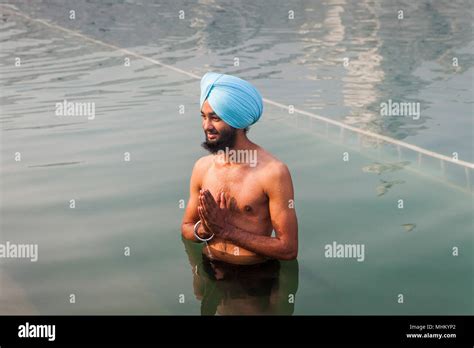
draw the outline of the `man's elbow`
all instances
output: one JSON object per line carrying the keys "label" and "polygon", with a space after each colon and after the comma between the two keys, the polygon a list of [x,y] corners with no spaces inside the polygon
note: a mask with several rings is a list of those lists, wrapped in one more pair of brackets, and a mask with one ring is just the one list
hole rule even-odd
{"label": "man's elbow", "polygon": [[181,233],[184,239],[189,240],[194,240],[194,234],[192,230],[191,232],[189,228],[187,225],[189,224],[183,223],[181,226]]}
{"label": "man's elbow", "polygon": [[296,248],[291,248],[286,250],[280,255],[279,260],[289,261],[294,260],[297,258],[298,254],[298,249]]}

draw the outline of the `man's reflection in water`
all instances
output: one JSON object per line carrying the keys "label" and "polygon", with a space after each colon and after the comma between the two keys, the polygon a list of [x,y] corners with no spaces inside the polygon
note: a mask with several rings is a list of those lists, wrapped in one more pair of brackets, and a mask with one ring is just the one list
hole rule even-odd
{"label": "man's reflection in water", "polygon": [[286,261],[270,260],[261,264],[245,266],[239,265],[234,265],[219,261],[211,260],[206,256],[202,254],[202,247],[206,246],[182,239],[193,271],[193,285],[196,298],[201,301],[201,315],[292,315],[294,311],[294,306],[298,284],[298,260]]}

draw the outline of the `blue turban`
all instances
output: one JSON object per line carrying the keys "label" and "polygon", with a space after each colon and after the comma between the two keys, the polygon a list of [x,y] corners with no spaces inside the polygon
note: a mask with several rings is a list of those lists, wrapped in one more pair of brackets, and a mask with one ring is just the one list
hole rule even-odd
{"label": "blue turban", "polygon": [[235,76],[208,72],[201,78],[201,94],[200,101],[201,109],[207,99],[213,111],[225,122],[232,127],[239,129],[245,128],[257,122],[261,117],[263,110],[263,104],[261,95],[255,87],[248,82]]}

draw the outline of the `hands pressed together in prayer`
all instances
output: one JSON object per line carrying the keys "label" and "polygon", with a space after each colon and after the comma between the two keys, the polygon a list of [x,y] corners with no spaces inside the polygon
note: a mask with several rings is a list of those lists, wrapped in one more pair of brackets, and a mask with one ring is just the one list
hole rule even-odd
{"label": "hands pressed together in prayer", "polygon": [[222,190],[219,194],[216,201],[209,190],[200,190],[199,198],[198,213],[201,221],[201,225],[204,231],[204,235],[199,228],[199,235],[204,238],[209,238],[213,233],[215,237],[224,238],[229,231],[230,230],[228,220],[230,213],[227,207],[227,201],[224,193]]}

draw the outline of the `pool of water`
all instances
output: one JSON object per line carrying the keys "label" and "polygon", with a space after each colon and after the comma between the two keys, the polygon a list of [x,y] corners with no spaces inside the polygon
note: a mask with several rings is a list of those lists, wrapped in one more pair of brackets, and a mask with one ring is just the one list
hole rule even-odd
{"label": "pool of water", "polygon": [[[126,54],[8,12],[13,8],[0,7],[1,153],[1,241],[39,244],[39,261],[0,259],[0,314],[62,314],[473,314],[473,192],[434,176],[432,168],[418,167],[411,158],[399,158],[376,146],[358,146],[341,140],[337,131],[325,134],[323,125],[266,103],[263,119],[250,130],[249,137],[287,163],[293,176],[300,243],[298,261],[273,263],[247,272],[209,264],[201,257],[201,245],[182,241],[179,228],[184,210],[179,202],[188,198],[189,177],[195,160],[202,156],[198,80],[143,59],[131,57],[130,66],[123,65]],[[451,156],[456,151],[464,161],[473,162],[472,75],[471,3],[443,1],[421,3],[328,1],[321,4],[294,1],[252,2],[201,1],[195,4],[173,1],[139,2],[11,1],[17,11],[200,75],[209,70],[229,72],[252,80],[266,98]],[[421,103],[420,119],[380,117],[379,104],[388,100]],[[55,104],[64,100],[96,102],[96,118],[55,116]],[[334,242],[365,245],[365,260],[325,258],[325,246]],[[396,19],[399,8],[404,8],[404,20]],[[69,19],[69,10],[75,10],[76,20]],[[458,57],[459,66],[452,66],[452,57]],[[184,20],[178,18],[180,9],[186,11]],[[290,10],[295,12],[294,20],[287,17]],[[21,153],[21,161],[15,161],[15,153]],[[124,153],[130,153],[130,161],[124,161]],[[18,56],[22,66],[14,66]]]}

